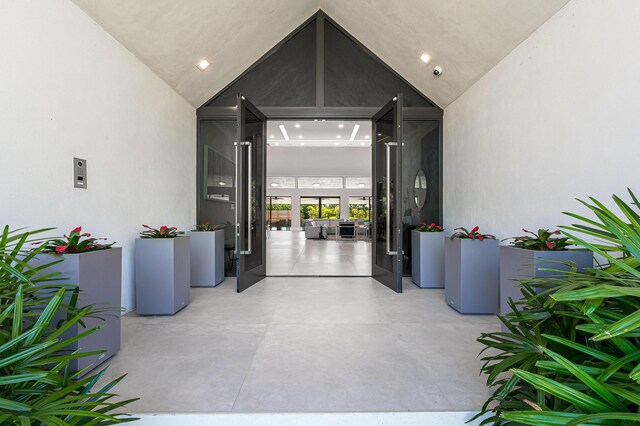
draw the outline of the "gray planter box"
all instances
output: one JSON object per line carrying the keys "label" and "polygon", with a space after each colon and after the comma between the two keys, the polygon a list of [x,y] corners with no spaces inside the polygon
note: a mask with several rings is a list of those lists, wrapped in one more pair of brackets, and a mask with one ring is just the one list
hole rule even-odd
{"label": "gray planter box", "polygon": [[190,296],[190,236],[171,238],[138,238],[135,242],[135,260],[136,310],[139,315],[172,315],[188,305]]}
{"label": "gray planter box", "polygon": [[191,245],[190,249],[191,281],[191,287],[214,287],[224,280],[224,230],[218,230],[214,231],[194,231],[190,232]]}
{"label": "gray planter box", "polygon": [[522,294],[520,290],[518,279],[537,277],[563,276],[556,272],[540,270],[540,268],[550,268],[562,270],[568,270],[567,266],[556,262],[561,261],[568,261],[575,262],[578,270],[582,270],[593,267],[593,257],[591,252],[584,250],[546,251],[538,251],[503,245],[500,249],[500,314],[505,315],[512,311],[508,304],[509,297],[515,301],[522,299]]}
{"label": "gray planter box", "polygon": [[447,304],[463,314],[494,314],[498,311],[499,297],[499,244],[497,240],[485,239],[484,241],[454,238],[455,239],[446,238],[445,243],[445,296]]}
{"label": "gray planter box", "polygon": [[411,239],[412,249],[412,279],[415,284],[422,288],[444,288],[444,246],[445,238],[449,238],[442,232],[421,232],[413,230]]}
{"label": "gray planter box", "polygon": [[[59,272],[60,283],[78,285],[79,291],[78,307],[92,305],[105,311],[98,313],[99,318],[86,318],[82,320],[84,325],[76,324],[63,334],[63,338],[67,339],[82,333],[91,328],[104,325],[103,328],[70,345],[67,349],[74,351],[86,352],[104,350],[104,353],[78,359],[70,361],[70,366],[73,371],[78,371],[88,367],[95,368],[120,351],[121,342],[121,297],[122,251],[121,247],[78,254],[63,254],[64,261],[47,268],[43,273]],[[34,266],[52,262],[60,255],[40,255],[30,264]]]}

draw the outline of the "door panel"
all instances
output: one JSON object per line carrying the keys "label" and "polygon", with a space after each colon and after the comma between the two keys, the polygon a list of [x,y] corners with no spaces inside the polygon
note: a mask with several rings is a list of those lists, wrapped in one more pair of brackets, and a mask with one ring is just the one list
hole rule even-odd
{"label": "door panel", "polygon": [[266,127],[266,117],[251,103],[239,93],[238,98],[238,136],[235,144],[236,166],[236,249],[238,258],[237,267],[237,291],[242,292],[264,278],[266,274],[266,259],[265,184],[266,145],[265,141]]}
{"label": "door panel", "polygon": [[398,141],[402,141],[402,95],[399,95],[386,105],[373,117],[372,144],[372,185],[373,190],[372,247],[373,252],[372,275],[378,281],[397,292],[402,292],[402,269],[403,247],[401,199],[402,189],[402,149]]}

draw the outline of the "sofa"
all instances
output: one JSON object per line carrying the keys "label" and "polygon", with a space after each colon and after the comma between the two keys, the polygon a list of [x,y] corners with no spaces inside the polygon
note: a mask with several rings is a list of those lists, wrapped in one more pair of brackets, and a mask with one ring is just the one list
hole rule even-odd
{"label": "sofa", "polygon": [[326,239],[328,234],[328,228],[325,224],[316,223],[315,221],[311,221],[308,223],[305,222],[304,232],[305,230],[305,237],[308,239]]}
{"label": "sofa", "polygon": [[337,229],[338,223],[343,222],[343,219],[304,219],[304,227],[305,231],[308,227],[324,226],[327,230],[327,235],[335,235]]}

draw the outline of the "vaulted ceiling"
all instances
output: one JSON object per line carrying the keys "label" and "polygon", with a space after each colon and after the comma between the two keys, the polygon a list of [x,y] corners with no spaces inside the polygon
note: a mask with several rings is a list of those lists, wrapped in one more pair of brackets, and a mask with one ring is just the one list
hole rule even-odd
{"label": "vaulted ceiling", "polygon": [[[72,0],[86,13],[194,106],[198,107],[232,81],[320,8],[364,45],[443,109],[471,86],[570,0],[262,0]],[[194,65],[206,57],[212,65],[201,73]],[[425,51],[434,59],[427,67],[418,58]],[[443,67],[443,75],[434,77],[431,71],[435,65]]]}

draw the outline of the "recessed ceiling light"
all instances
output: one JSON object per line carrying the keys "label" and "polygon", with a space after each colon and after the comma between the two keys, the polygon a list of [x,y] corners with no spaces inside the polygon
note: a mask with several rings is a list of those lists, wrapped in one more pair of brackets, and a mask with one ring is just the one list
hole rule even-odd
{"label": "recessed ceiling light", "polygon": [[367,144],[364,142],[362,142],[361,145],[364,146]]}
{"label": "recessed ceiling light", "polygon": [[314,183],[313,182],[312,187],[319,187],[321,186],[320,183]]}
{"label": "recessed ceiling light", "polygon": [[326,122],[326,119],[322,119],[322,122]]}
{"label": "recessed ceiling light", "polygon": [[280,124],[279,127],[283,136],[286,141],[290,140],[289,136],[284,125]]}
{"label": "recessed ceiling light", "polygon": [[303,135],[299,135],[298,137],[299,139],[303,139]]}
{"label": "recessed ceiling light", "polygon": [[354,127],[351,135],[350,138],[351,141],[355,140],[355,138],[359,129],[360,126],[357,123]]}
{"label": "recessed ceiling light", "polygon": [[208,60],[203,58],[203,59],[200,60],[196,66],[200,71],[204,71],[210,64]]}
{"label": "recessed ceiling light", "polygon": [[336,137],[337,139],[341,139],[341,135],[337,135]]}
{"label": "recessed ceiling light", "polygon": [[341,123],[337,126],[342,129],[343,127],[344,129],[344,124]]}
{"label": "recessed ceiling light", "polygon": [[428,64],[431,60],[432,59],[430,55],[426,53],[422,53],[422,54],[420,57],[420,59],[423,63]]}
{"label": "recessed ceiling light", "polygon": [[379,133],[376,135],[381,136],[382,136],[382,133]]}
{"label": "recessed ceiling light", "polygon": [[275,145],[278,146],[279,144],[279,142],[275,142]]}
{"label": "recessed ceiling light", "polygon": [[302,126],[298,123],[296,123],[295,126],[295,128],[299,128]]}
{"label": "recessed ceiling light", "polygon": [[357,186],[361,188],[365,186],[365,184],[363,183],[359,183]]}
{"label": "recessed ceiling light", "polygon": [[304,142],[300,142],[300,145],[303,146],[305,145]]}
{"label": "recessed ceiling light", "polygon": [[273,139],[276,137],[274,135],[270,135],[270,138]]}
{"label": "recessed ceiling light", "polygon": [[270,186],[274,187],[278,187],[279,185],[278,183],[274,182],[270,184],[272,185]]}
{"label": "recessed ceiling light", "polygon": [[226,183],[222,181],[221,181],[217,183],[221,186],[226,186]]}
{"label": "recessed ceiling light", "polygon": [[337,142],[335,142],[335,145],[337,146],[340,144]]}

